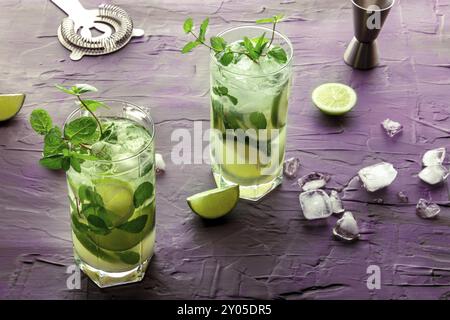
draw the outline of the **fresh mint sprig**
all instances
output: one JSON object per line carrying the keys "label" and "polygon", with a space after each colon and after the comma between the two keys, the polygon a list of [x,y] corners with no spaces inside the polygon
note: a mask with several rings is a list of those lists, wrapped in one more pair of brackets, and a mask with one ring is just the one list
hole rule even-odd
{"label": "fresh mint sprig", "polygon": [[210,38],[210,46],[206,42],[206,34],[209,23],[209,18],[206,19],[201,23],[198,35],[194,33],[194,22],[192,18],[187,18],[183,25],[183,29],[186,34],[190,34],[194,36],[195,40],[189,42],[182,48],[181,52],[186,53],[190,52],[195,48],[201,45],[205,46],[211,50],[214,51],[218,60],[223,66],[227,66],[231,63],[237,63],[244,54],[255,63],[259,64],[260,58],[268,55],[277,61],[278,63],[283,64],[287,62],[287,55],[284,49],[279,46],[272,46],[275,37],[276,25],[283,19],[284,15],[280,14],[270,18],[260,19],[255,22],[259,24],[268,23],[272,23],[272,34],[270,39],[265,38],[265,33],[259,37],[252,39],[245,37],[243,39],[240,43],[241,50],[233,50],[224,38],[215,36]]}
{"label": "fresh mint sprig", "polygon": [[65,93],[76,96],[78,100],[78,104],[85,108],[93,117],[96,121],[98,125],[101,134],[103,134],[101,124],[99,120],[94,113],[97,108],[104,105],[102,102],[94,100],[83,100],[80,96],[85,93],[94,92],[98,92],[97,88],[87,84],[77,84],[77,85],[67,88],[60,85],[56,85],[56,88]]}
{"label": "fresh mint sprig", "polygon": [[78,84],[71,87],[56,86],[60,91],[77,97],[77,101],[79,106],[87,110],[93,117],[85,116],[76,119],[68,123],[65,128],[63,133],[59,126],[54,125],[51,117],[47,111],[43,109],[36,109],[31,113],[30,120],[31,126],[36,133],[44,136],[43,158],[38,162],[47,169],[58,170],[62,169],[66,171],[72,167],[76,172],[81,172],[81,163],[87,160],[96,160],[97,158],[91,153],[91,145],[100,140],[110,138],[111,130],[106,137],[102,126],[94,111],[101,107],[108,108],[103,102],[90,99],[83,99],[82,95],[87,93],[99,91],[94,87],[87,84]]}

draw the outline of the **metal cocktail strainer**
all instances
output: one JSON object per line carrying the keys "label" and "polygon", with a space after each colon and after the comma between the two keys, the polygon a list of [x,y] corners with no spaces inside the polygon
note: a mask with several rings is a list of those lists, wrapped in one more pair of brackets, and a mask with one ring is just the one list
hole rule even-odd
{"label": "metal cocktail strainer", "polygon": [[[80,4],[78,0],[53,0],[51,1],[68,14],[68,17],[63,19],[61,24],[58,29],[58,38],[62,45],[73,53],[69,56],[73,60],[79,60],[85,55],[102,55],[111,53],[120,49],[126,45],[133,37],[140,37],[144,35],[144,31],[140,29],[134,29],[132,20],[126,11],[117,6],[108,4],[102,4],[97,9],[87,10]],[[103,33],[98,36],[93,36],[91,32],[93,28]]]}

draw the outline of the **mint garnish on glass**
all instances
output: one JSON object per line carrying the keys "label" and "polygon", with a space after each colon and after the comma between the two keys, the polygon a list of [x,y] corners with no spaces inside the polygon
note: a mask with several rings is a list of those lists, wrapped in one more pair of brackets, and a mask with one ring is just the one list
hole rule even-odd
{"label": "mint garnish on glass", "polygon": [[87,84],[78,84],[68,88],[58,85],[55,86],[60,90],[77,98],[77,104],[89,112],[93,117],[87,116],[80,117],[68,123],[62,132],[61,128],[54,124],[52,118],[46,110],[42,109],[36,109],[31,113],[30,120],[31,125],[35,132],[44,136],[44,144],[43,157],[39,161],[41,165],[49,169],[56,170],[62,169],[66,171],[71,167],[77,172],[81,172],[80,164],[86,160],[96,160],[97,158],[91,153],[91,145],[108,137],[95,113],[98,108],[107,107],[103,102],[95,100],[82,98],[83,94],[99,91],[94,87]]}
{"label": "mint garnish on glass", "polygon": [[266,32],[260,36],[252,39],[245,37],[239,42],[240,47],[239,50],[234,49],[226,42],[224,38],[216,36],[209,38],[209,45],[206,40],[206,34],[209,23],[209,18],[207,18],[201,23],[198,34],[194,32],[194,22],[192,18],[186,19],[183,25],[183,29],[186,34],[190,34],[196,39],[187,43],[182,49],[182,53],[188,53],[198,46],[202,45],[207,47],[214,52],[217,59],[223,66],[227,66],[231,63],[237,63],[245,55],[254,62],[259,64],[259,59],[268,55],[276,60],[278,63],[283,64],[287,62],[287,55],[285,51],[282,47],[273,45],[277,23],[283,19],[284,15],[280,14],[270,18],[260,19],[255,22],[259,24],[272,23],[272,33],[270,38],[266,38]]}

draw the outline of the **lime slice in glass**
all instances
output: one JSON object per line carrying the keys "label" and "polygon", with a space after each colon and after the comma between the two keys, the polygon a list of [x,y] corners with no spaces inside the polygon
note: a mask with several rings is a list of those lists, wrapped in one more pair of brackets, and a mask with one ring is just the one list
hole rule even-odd
{"label": "lime slice in glass", "polygon": [[218,188],[199,193],[188,198],[187,197],[187,202],[191,209],[197,214],[203,218],[210,219],[215,219],[223,216],[229,213],[236,205],[238,201],[239,197],[239,185],[235,185],[224,188]]}
{"label": "lime slice in glass", "polygon": [[15,116],[20,110],[22,108],[25,98],[25,94],[7,94],[3,95],[0,95],[0,121],[3,121],[8,120]]}
{"label": "lime slice in glass", "polygon": [[[121,251],[128,250],[136,246],[148,236],[153,229],[155,224],[155,201],[147,206],[135,211],[135,212],[126,223],[111,230],[111,232],[105,235],[96,234],[92,232],[89,232],[89,236],[100,248],[115,251]],[[140,217],[144,218],[145,225],[139,226],[137,231],[121,227],[127,224],[137,224],[135,223],[142,219]]]}
{"label": "lime slice in glass", "polygon": [[122,224],[130,218],[134,211],[133,198],[133,189],[127,182],[112,178],[105,178],[100,180],[94,181],[96,191],[102,198],[105,209],[112,213],[112,225],[115,226]]}
{"label": "lime slice in glass", "polygon": [[346,85],[338,83],[327,83],[321,85],[314,90],[312,94],[312,100],[316,107],[326,114],[335,116],[342,115],[350,111],[356,104],[357,100],[357,96],[355,91],[350,87]]}
{"label": "lime slice in glass", "polygon": [[[222,166],[222,173],[225,178],[233,181],[241,185],[253,184],[256,178],[261,183],[266,182],[265,178],[269,181],[274,178],[269,175],[263,176],[262,171],[265,167],[269,167],[270,163],[263,165],[260,160],[263,159],[265,152],[254,147],[256,143],[253,139],[253,143],[229,142],[223,143],[223,148],[217,152],[223,152],[217,155],[225,160]],[[263,137],[258,141],[262,144]]]}

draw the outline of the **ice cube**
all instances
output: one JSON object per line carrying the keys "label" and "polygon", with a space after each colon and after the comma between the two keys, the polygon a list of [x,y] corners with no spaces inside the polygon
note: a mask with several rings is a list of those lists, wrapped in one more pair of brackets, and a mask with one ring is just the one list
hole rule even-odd
{"label": "ice cube", "polygon": [[404,203],[408,203],[409,202],[409,198],[408,197],[404,192],[401,191],[397,193],[397,196],[400,201],[400,202]]}
{"label": "ice cube", "polygon": [[333,234],[336,238],[347,241],[353,241],[359,239],[359,229],[356,221],[351,212],[348,211],[344,213],[341,219],[338,220],[333,230]]}
{"label": "ice cube", "polygon": [[420,199],[416,206],[416,214],[420,217],[425,219],[429,219],[437,217],[437,216],[440,212],[440,208],[437,204],[433,203],[430,202],[424,199]]}
{"label": "ice cube", "polygon": [[300,178],[299,178],[297,182],[300,187],[302,191],[307,191],[312,190],[319,189],[325,186],[328,181],[329,181],[330,177],[329,175],[316,172],[311,173]]}
{"label": "ice cube", "polygon": [[364,168],[359,171],[358,174],[366,190],[370,192],[374,192],[385,187],[389,186],[396,179],[397,173],[392,164],[386,162],[383,162],[370,166]]}
{"label": "ice cube", "polygon": [[163,158],[161,154],[157,153],[155,155],[155,166],[156,174],[159,174],[165,172],[166,166],[166,165]]}
{"label": "ice cube", "polygon": [[91,146],[91,151],[93,155],[102,160],[118,160],[121,158],[125,158],[121,155],[121,151],[120,146],[106,142],[102,141],[98,141]]}
{"label": "ice cube", "polygon": [[326,218],[332,214],[332,210],[329,196],[322,190],[310,190],[300,194],[299,199],[303,214],[306,219],[311,220]]}
{"label": "ice cube", "polygon": [[343,205],[343,204],[339,196],[337,191],[333,190],[332,190],[329,196],[332,210],[333,213],[337,214],[341,213],[345,211]]}
{"label": "ice cube", "polygon": [[438,149],[429,150],[423,155],[422,160],[423,165],[426,166],[441,165],[443,162],[445,158],[446,154],[446,149],[444,148],[436,148]]}
{"label": "ice cube", "polygon": [[421,180],[431,185],[434,185],[442,182],[447,179],[449,173],[448,169],[441,165],[432,165],[434,166],[429,166],[424,168],[418,175]]}
{"label": "ice cube", "polygon": [[300,162],[299,158],[293,157],[288,159],[284,161],[283,169],[284,175],[291,179],[296,177],[297,176],[297,172],[299,168],[300,164]]}
{"label": "ice cube", "polygon": [[403,130],[403,126],[398,122],[392,120],[388,118],[381,122],[381,126],[384,128],[385,132],[388,136],[392,138],[393,137]]}

